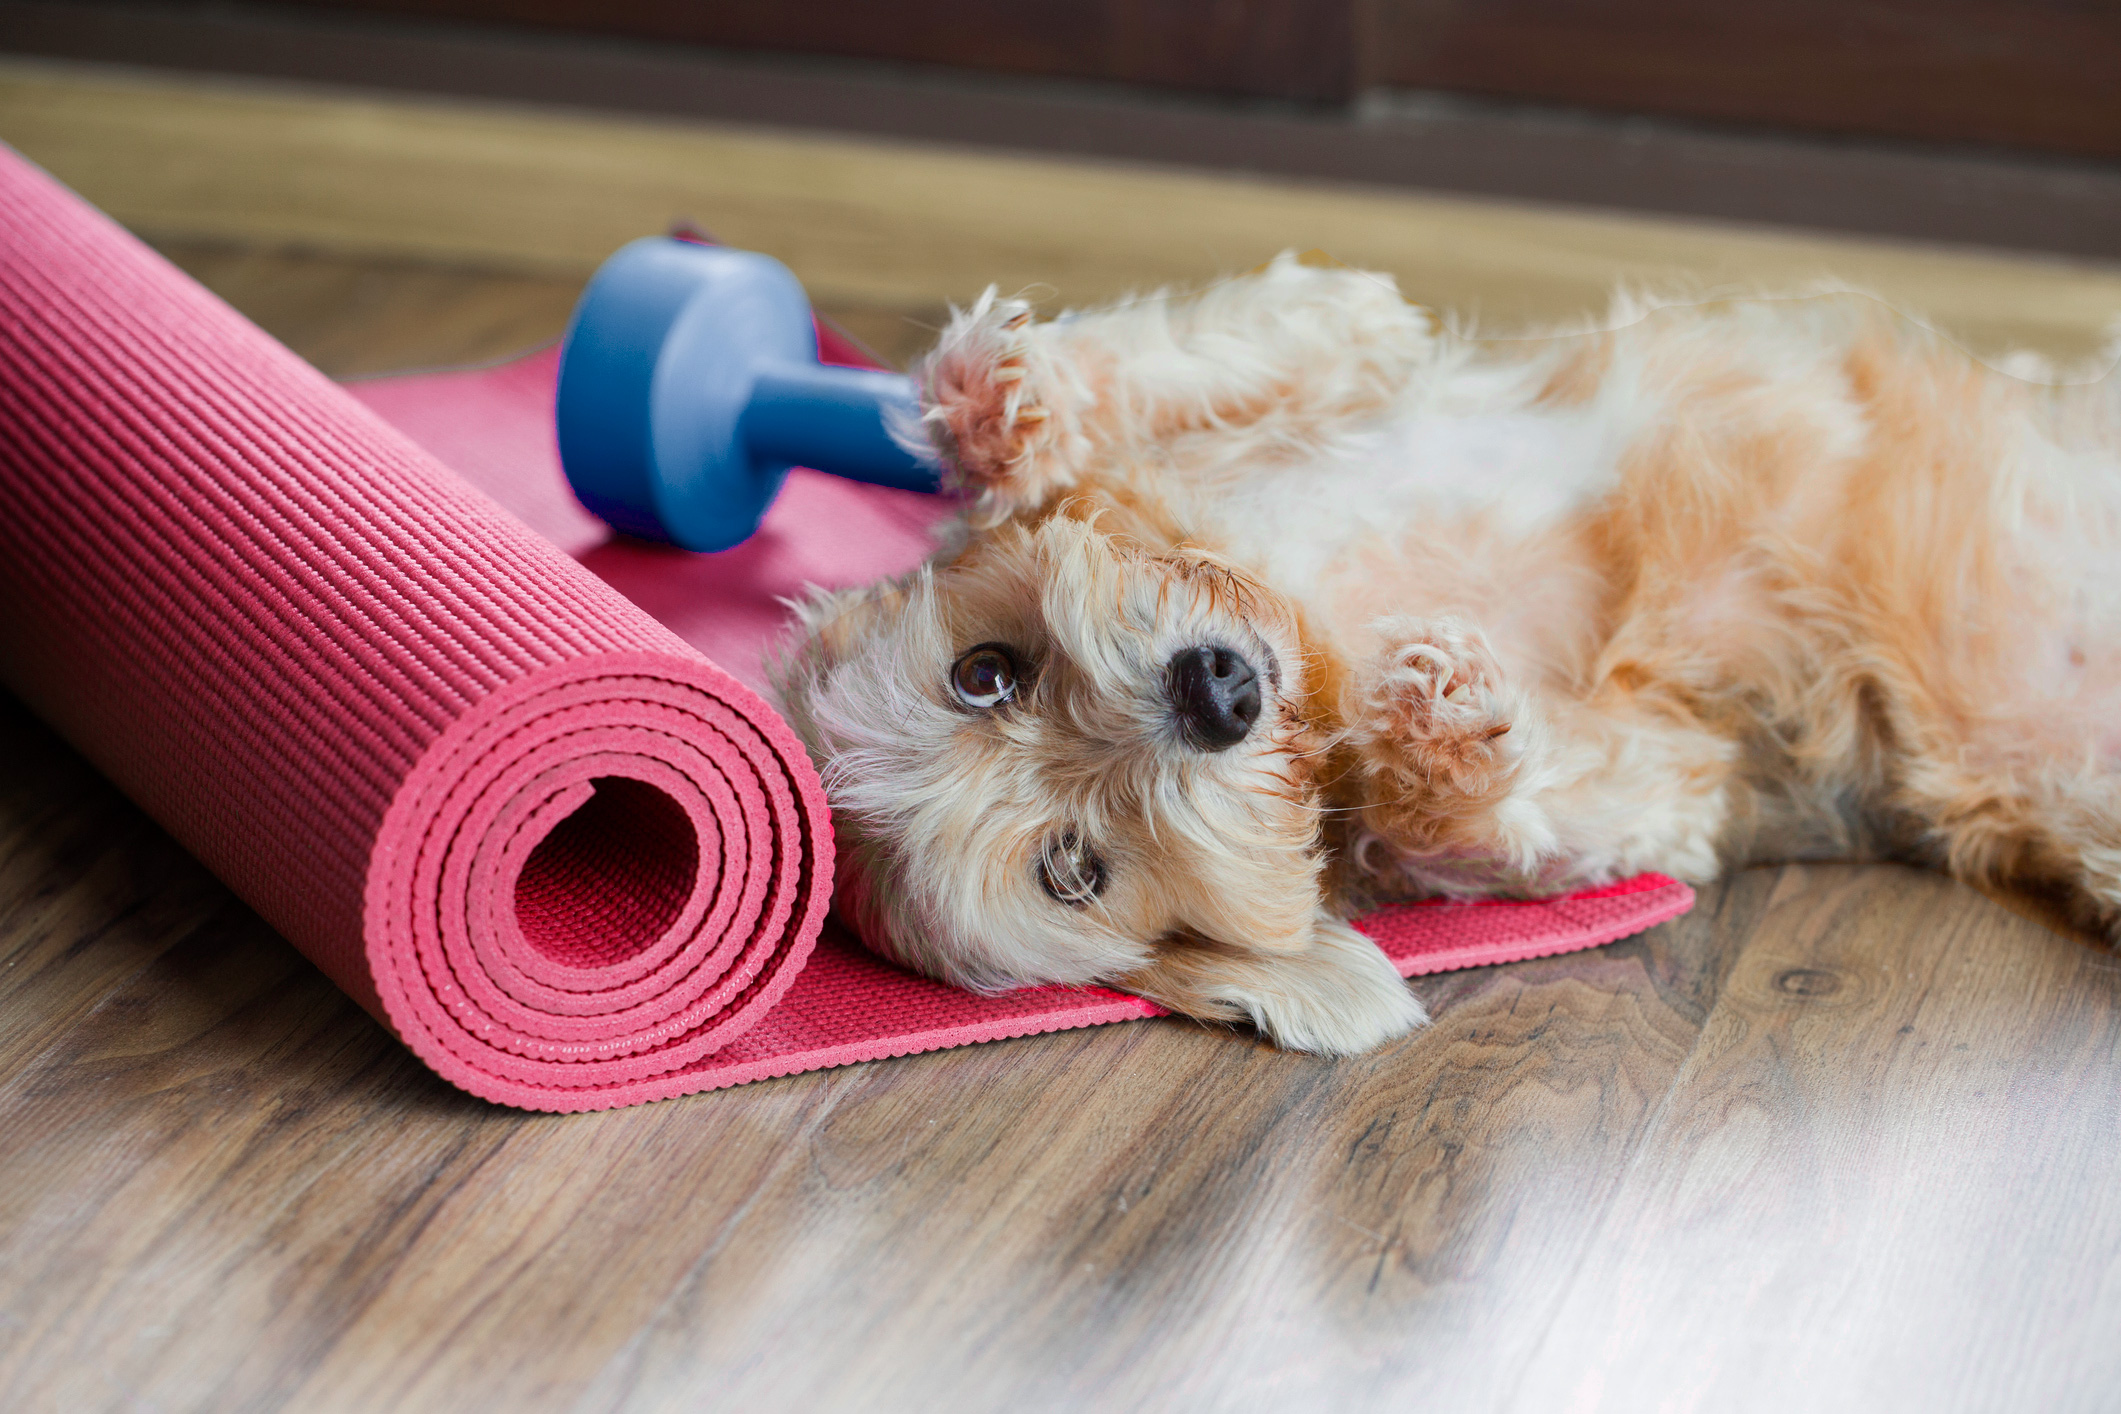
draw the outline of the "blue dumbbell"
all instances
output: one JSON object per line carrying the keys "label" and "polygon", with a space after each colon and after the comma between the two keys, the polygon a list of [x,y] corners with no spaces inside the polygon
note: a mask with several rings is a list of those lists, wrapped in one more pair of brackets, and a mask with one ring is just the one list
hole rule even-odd
{"label": "blue dumbbell", "polygon": [[563,348],[556,409],[559,448],[567,478],[583,505],[620,531],[705,552],[737,546],[756,530],[792,465],[802,465],[864,482],[925,491],[938,489],[938,469],[932,458],[907,450],[892,430],[917,428],[917,400],[911,380],[894,373],[820,365],[812,313],[801,285],[785,266],[762,254],[668,238],[646,238],[623,247],[598,270],[575,308]]}

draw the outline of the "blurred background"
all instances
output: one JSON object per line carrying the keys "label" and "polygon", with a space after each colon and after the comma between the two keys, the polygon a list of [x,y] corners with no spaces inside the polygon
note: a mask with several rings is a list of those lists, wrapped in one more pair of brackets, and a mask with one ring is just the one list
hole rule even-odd
{"label": "blurred background", "polygon": [[923,0],[919,3],[638,0],[299,0],[157,4],[0,2],[0,42],[20,53],[847,131],[1643,209],[2111,257],[2121,252],[2121,10],[2104,0],[1041,0]]}
{"label": "blurred background", "polygon": [[[1722,289],[1851,281],[1937,320],[1986,352],[2026,346],[2066,359],[2090,356],[2115,316],[2121,224],[2121,7],[2104,0],[1437,0],[935,0],[884,6],[849,0],[278,0],[277,4],[0,0],[0,132],[259,313],[293,273],[232,269],[231,251],[390,259],[575,283],[605,250],[679,216],[780,255],[887,352],[913,352],[944,305],[994,280],[1082,302],[1145,284],[1198,281],[1293,244],[1394,271],[1412,293],[1492,330],[1585,315],[1615,281]],[[467,348],[429,335],[338,357],[341,371]]]}

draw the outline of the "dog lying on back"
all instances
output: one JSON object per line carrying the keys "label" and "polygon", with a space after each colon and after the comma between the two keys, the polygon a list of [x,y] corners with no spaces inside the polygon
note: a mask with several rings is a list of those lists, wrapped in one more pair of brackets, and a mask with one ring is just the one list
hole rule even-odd
{"label": "dog lying on back", "polygon": [[1341,920],[1383,899],[1556,893],[1653,870],[1695,882],[1752,858],[1901,856],[1972,876],[2062,888],[2109,935],[2121,916],[2121,397],[2111,385],[2059,391],[2005,377],[1853,296],[1652,310],[1604,334],[1481,344],[1442,333],[1384,277],[1284,258],[1186,301],[1142,300],[1044,323],[993,293],[954,319],[920,371],[927,427],[970,498],[956,536],[927,567],[876,588],[814,596],[778,686],[828,785],[840,839],[839,907],[872,947],[922,972],[981,991],[1045,982],[1111,984],[1201,1018],[1246,1019],[1291,1049],[1356,1053],[1420,1025],[1424,1011],[1378,950]]}

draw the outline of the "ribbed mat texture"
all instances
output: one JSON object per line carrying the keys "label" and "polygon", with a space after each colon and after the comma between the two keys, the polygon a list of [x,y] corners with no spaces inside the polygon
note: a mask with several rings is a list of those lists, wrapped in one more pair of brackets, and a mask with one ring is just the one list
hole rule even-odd
{"label": "ribbed mat texture", "polygon": [[823,797],[799,743],[760,698],[122,231],[12,154],[0,153],[0,665],[5,681],[282,932],[448,1079],[489,1098],[537,1108],[591,1108],[700,1088],[700,1064],[771,1008],[804,965],[824,912],[832,849]]}
{"label": "ribbed mat texture", "polygon": [[[1154,1005],[1109,991],[1045,988],[980,999],[878,962],[824,918],[832,863],[828,812],[802,747],[755,690],[761,654],[785,619],[776,599],[808,582],[856,583],[917,561],[939,503],[798,471],[759,537],[734,553],[703,557],[610,538],[567,497],[551,446],[551,353],[488,370],[336,387],[28,163],[0,147],[0,678],[442,1076],[484,1098],[540,1110],[601,1109],[835,1064],[1154,1014]],[[1415,905],[1362,922],[1407,974],[1577,949],[1639,931],[1688,907],[1685,886],[1648,876],[1595,894],[1529,904]]]}

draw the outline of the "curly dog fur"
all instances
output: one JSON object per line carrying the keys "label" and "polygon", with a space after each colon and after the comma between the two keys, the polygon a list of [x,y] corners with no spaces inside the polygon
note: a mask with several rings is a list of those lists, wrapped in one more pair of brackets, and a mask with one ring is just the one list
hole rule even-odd
{"label": "curly dog fur", "polygon": [[1041,323],[1023,303],[989,296],[956,316],[921,371],[927,429],[967,493],[962,520],[932,563],[892,584],[813,598],[778,684],[832,791],[844,849],[839,903],[873,947],[927,973],[984,990],[1036,982],[1113,983],[1201,1017],[1250,1020],[1285,1046],[1339,1054],[1369,1048],[1420,1023],[1419,1002],[1343,917],[1380,898],[1548,893],[1654,870],[1696,882],[1754,857],[1888,855],[2067,891],[2088,923],[2112,933],[2121,914],[2121,401],[2111,384],[2051,389],[2004,375],[1853,295],[1632,310],[1605,332],[1506,343],[1453,336],[1384,278],[1286,258],[1188,299],[1147,298]]}

